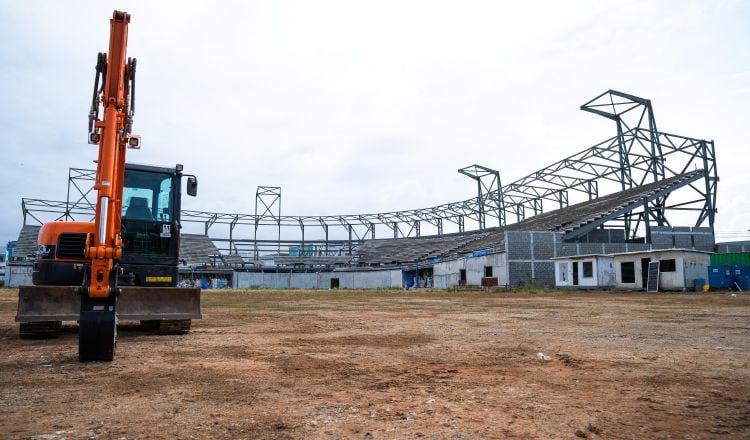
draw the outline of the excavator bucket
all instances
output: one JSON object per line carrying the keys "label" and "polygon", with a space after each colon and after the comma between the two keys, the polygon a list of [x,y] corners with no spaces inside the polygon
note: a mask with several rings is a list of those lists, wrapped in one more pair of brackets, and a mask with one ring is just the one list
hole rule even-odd
{"label": "excavator bucket", "polygon": [[[117,315],[119,320],[137,320],[163,324],[163,330],[184,330],[186,321],[188,330],[190,319],[201,319],[200,300],[200,288],[152,287],[144,287],[124,286],[117,300]],[[22,323],[21,336],[52,336],[60,321],[78,321],[80,316],[80,296],[75,292],[76,286],[21,286],[19,290],[19,297],[16,321]],[[183,324],[175,326],[178,321]]]}

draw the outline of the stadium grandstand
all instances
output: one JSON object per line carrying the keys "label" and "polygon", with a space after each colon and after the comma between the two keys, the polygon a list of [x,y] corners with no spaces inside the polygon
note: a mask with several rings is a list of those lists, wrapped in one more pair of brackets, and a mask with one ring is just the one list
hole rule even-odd
{"label": "stadium grandstand", "polygon": [[[470,198],[433,207],[381,213],[313,216],[282,215],[280,187],[258,186],[254,214],[212,212],[208,210],[182,210],[182,222],[202,225],[203,234],[183,234],[180,249],[184,274],[194,274],[196,270],[213,271],[239,287],[255,286],[324,288],[333,287],[449,287],[459,285],[512,285],[528,283],[554,284],[553,258],[591,253],[610,253],[681,247],[711,251],[716,248],[713,229],[718,178],[713,141],[670,134],[657,129],[650,100],[610,90],[582,105],[580,109],[611,120],[617,135],[503,186],[498,171],[478,163],[457,170],[476,182],[477,193]],[[94,208],[87,195],[93,180],[91,170],[70,169],[66,202],[26,198],[22,199],[23,227],[19,233],[17,260],[33,259],[35,234],[44,220],[90,220]]]}

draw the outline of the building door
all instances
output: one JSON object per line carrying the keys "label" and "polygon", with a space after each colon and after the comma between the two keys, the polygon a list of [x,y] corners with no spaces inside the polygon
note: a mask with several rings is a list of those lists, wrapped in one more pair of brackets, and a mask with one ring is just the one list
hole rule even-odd
{"label": "building door", "polygon": [[641,279],[642,283],[641,286],[642,288],[646,288],[648,281],[648,272],[649,268],[650,258],[641,258]]}
{"label": "building door", "polygon": [[579,274],[578,269],[579,265],[578,262],[573,262],[572,264],[573,278],[573,285],[575,286],[579,285]]}
{"label": "building door", "polygon": [[466,285],[466,270],[464,269],[460,269],[459,274],[460,279],[459,280],[459,285],[463,286]]}
{"label": "building door", "polygon": [[339,287],[339,278],[331,278],[330,281],[330,288],[333,289],[338,289]]}

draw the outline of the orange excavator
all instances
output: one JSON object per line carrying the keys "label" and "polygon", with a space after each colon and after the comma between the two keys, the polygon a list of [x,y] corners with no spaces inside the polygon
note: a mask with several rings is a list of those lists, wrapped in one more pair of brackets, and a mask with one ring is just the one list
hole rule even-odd
{"label": "orange excavator", "polygon": [[[180,179],[183,165],[169,168],[125,164],[127,148],[140,148],[140,137],[131,133],[134,105],[136,60],[127,57],[127,40],[130,15],[116,10],[110,22],[109,54],[98,53],[92,108],[89,118],[89,142],[99,147],[94,189],[97,194],[94,222],[53,222],[43,225],[39,235],[40,254],[34,270],[34,286],[24,286],[19,291],[19,307],[16,319],[21,322],[21,335],[50,333],[50,326],[58,328],[62,320],[79,320],[79,361],[112,361],[116,349],[118,316],[174,329],[181,333],[189,329],[191,319],[200,318],[200,288],[176,288],[179,244]],[[195,195],[198,181],[192,175],[188,181],[188,194]],[[128,193],[124,211],[123,189]],[[99,118],[99,109],[103,107],[103,117]],[[70,286],[74,282],[80,282],[79,287]]]}

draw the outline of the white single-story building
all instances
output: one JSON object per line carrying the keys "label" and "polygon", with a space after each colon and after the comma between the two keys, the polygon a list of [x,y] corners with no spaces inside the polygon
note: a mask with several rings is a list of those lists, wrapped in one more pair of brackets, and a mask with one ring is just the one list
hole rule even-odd
{"label": "white single-story building", "polygon": [[618,254],[613,254],[616,272],[616,288],[638,290],[646,288],[648,277],[648,267],[650,262],[659,261],[659,281],[658,286],[659,290],[672,290],[677,291],[692,290],[696,279],[706,279],[711,253],[702,251],[687,249],[664,249],[624,253]]}
{"label": "white single-story building", "polygon": [[594,254],[552,258],[555,262],[555,286],[562,288],[614,288],[626,290],[642,290],[647,288],[649,262],[659,262],[659,290],[685,291],[694,289],[695,279],[706,279],[710,257],[710,252],[687,249],[664,249],[612,254]]}
{"label": "white single-story building", "polygon": [[615,277],[614,258],[610,255],[592,254],[590,255],[583,255],[551,258],[555,263],[555,286],[563,288],[606,288],[615,286]]}

